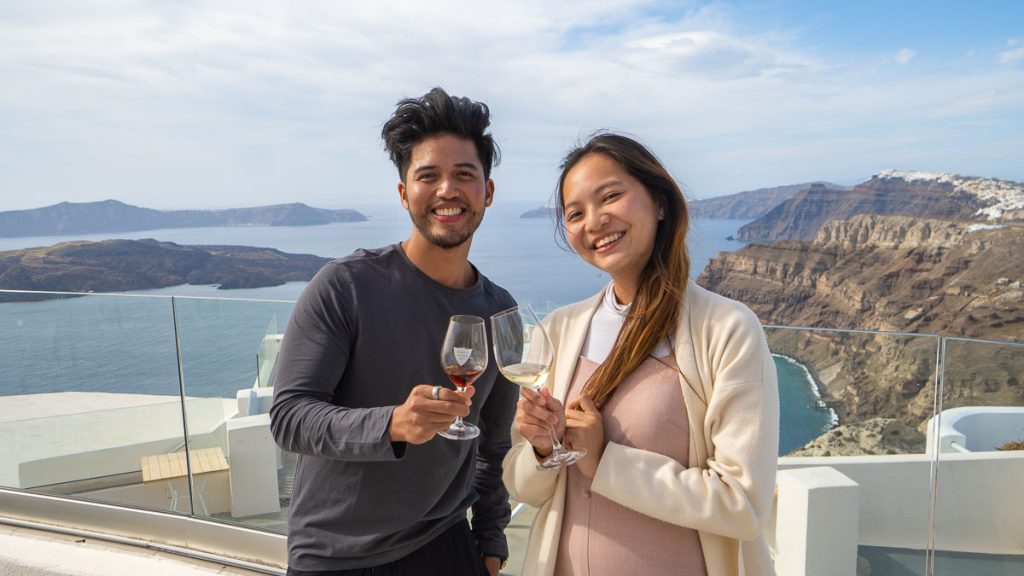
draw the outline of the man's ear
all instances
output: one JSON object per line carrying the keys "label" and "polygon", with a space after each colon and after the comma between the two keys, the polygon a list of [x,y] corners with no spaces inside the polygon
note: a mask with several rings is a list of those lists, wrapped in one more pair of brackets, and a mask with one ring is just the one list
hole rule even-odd
{"label": "man's ear", "polygon": [[409,205],[406,191],[405,187],[404,182],[400,181],[397,185],[397,189],[399,194],[401,203],[404,209],[409,210]]}
{"label": "man's ear", "polygon": [[485,191],[485,207],[488,207],[492,204],[494,192],[494,184],[493,180],[488,179],[486,184]]}

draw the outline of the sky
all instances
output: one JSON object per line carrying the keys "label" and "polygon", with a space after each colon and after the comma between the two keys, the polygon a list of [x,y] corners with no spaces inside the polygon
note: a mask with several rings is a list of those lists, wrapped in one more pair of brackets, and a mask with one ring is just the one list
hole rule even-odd
{"label": "sky", "polygon": [[7,0],[0,4],[0,211],[108,199],[159,209],[244,207],[299,201],[329,209],[397,201],[397,174],[382,148],[379,130],[401,98],[421,95],[435,86],[488,103],[504,161],[493,172],[498,202],[548,204],[564,152],[594,129],[611,129],[634,135],[658,154],[691,198],[707,198],[751,189],[820,180],[853,185],[884,169],[936,171],[1024,181],[1024,2],[884,1],[833,2],[805,1],[494,0],[377,0],[371,2],[236,0],[213,1]]}

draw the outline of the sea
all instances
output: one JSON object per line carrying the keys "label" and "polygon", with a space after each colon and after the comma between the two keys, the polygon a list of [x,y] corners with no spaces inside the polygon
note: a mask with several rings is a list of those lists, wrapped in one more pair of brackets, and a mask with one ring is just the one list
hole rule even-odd
{"label": "sea", "polygon": [[[49,392],[86,391],[175,395],[179,394],[179,365],[186,395],[198,397],[234,397],[237,391],[250,387],[259,373],[259,351],[264,334],[283,331],[288,315],[305,282],[292,282],[280,286],[255,289],[220,290],[215,286],[179,286],[107,296],[72,297],[34,302],[0,303],[0,396]],[[522,219],[521,213],[536,206],[512,202],[491,207],[473,241],[470,259],[481,272],[508,290],[521,303],[529,303],[541,314],[599,292],[610,279],[559,244],[553,222],[547,218]],[[357,249],[377,247],[406,239],[411,225],[407,214],[396,205],[365,205],[356,208],[370,218],[365,222],[296,227],[239,227],[150,230],[141,232],[40,237],[0,238],[0,251],[46,246],[73,240],[134,239],[150,238],[189,245],[236,245],[270,247],[286,252],[341,257]],[[776,357],[780,388],[781,422],[780,455],[802,446],[835,425],[834,414],[821,405],[814,380],[804,368],[788,359]],[[691,276],[696,278],[709,260],[719,253],[735,250],[745,245],[730,238],[747,220],[696,219],[692,222],[688,242],[692,265]],[[396,345],[400,345],[400,327],[396,327]]]}

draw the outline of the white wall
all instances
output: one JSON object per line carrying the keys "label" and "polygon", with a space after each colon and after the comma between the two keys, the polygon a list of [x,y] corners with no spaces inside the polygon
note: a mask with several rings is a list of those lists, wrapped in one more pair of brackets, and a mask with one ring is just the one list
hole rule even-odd
{"label": "white wall", "polygon": [[[942,550],[1024,555],[1024,452],[987,452],[962,454],[942,454],[938,466],[938,495],[936,505],[936,546]],[[779,470],[816,466],[832,467],[859,484],[860,497],[859,544],[924,550],[928,546],[929,525],[931,456],[916,455],[798,458],[779,458]],[[787,514],[781,508],[776,516]]]}

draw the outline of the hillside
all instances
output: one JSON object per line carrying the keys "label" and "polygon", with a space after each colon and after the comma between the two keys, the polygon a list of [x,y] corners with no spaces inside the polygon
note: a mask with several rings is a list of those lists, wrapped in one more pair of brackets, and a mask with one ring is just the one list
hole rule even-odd
{"label": "hillside", "polygon": [[315,208],[300,203],[222,210],[195,210],[161,211],[129,205],[113,199],[100,202],[80,203],[65,202],[44,208],[0,212],[0,237],[43,236],[124,232],[171,228],[242,226],[297,226],[326,224],[336,222],[366,221],[366,217],[355,210],[331,210]]}
{"label": "hillside", "polygon": [[[896,419],[919,431],[932,412],[937,340],[927,334],[1024,341],[1024,267],[1019,266],[1024,249],[1024,224],[990,225],[900,216],[862,215],[824,225],[812,242],[782,241],[767,245],[756,244],[714,258],[697,280],[702,286],[751,306],[765,324],[910,332],[926,336],[861,333],[844,333],[774,328],[767,330],[772,349],[805,363],[821,386],[824,401],[836,411],[843,425],[875,418]],[[948,372],[943,405],[1024,405],[1024,388],[1021,384],[1022,356],[995,346],[983,347],[954,342],[947,351]]]}
{"label": "hillside", "polygon": [[692,200],[689,203],[694,215],[698,218],[737,219],[753,219],[761,217],[783,202],[815,185],[830,190],[843,191],[849,188],[826,182],[819,181],[740,192],[735,194],[704,199]]}
{"label": "hillside", "polygon": [[924,332],[1002,339],[1020,339],[1024,331],[1021,283],[1024,279],[1024,269],[1019,265],[1024,249],[1024,225],[993,226],[898,216],[861,215],[848,220],[828,222],[811,242],[782,241],[767,245],[756,244],[713,258],[697,281],[713,290],[749,304],[766,323]]}
{"label": "hillside", "polygon": [[100,242],[79,241],[62,243],[49,247],[0,252],[0,285],[7,289],[18,290],[93,292],[115,292],[158,288],[186,284],[206,285],[218,284],[220,289],[253,288],[279,285],[291,281],[308,281],[329,259],[317,256],[285,253],[273,249],[236,246],[186,246],[148,239],[144,240],[108,240]]}
{"label": "hillside", "polygon": [[529,210],[521,214],[520,218],[526,219],[537,218],[554,218],[556,212],[554,207],[542,206],[537,208]]}
{"label": "hillside", "polygon": [[900,215],[917,217],[987,222],[1024,221],[1024,184],[988,178],[968,177],[936,173],[885,171],[848,190],[836,190],[814,185],[781,203],[762,217],[740,228],[737,233],[737,239],[754,242],[769,242],[777,240],[812,240],[823,224],[832,220],[844,220],[860,214]]}

